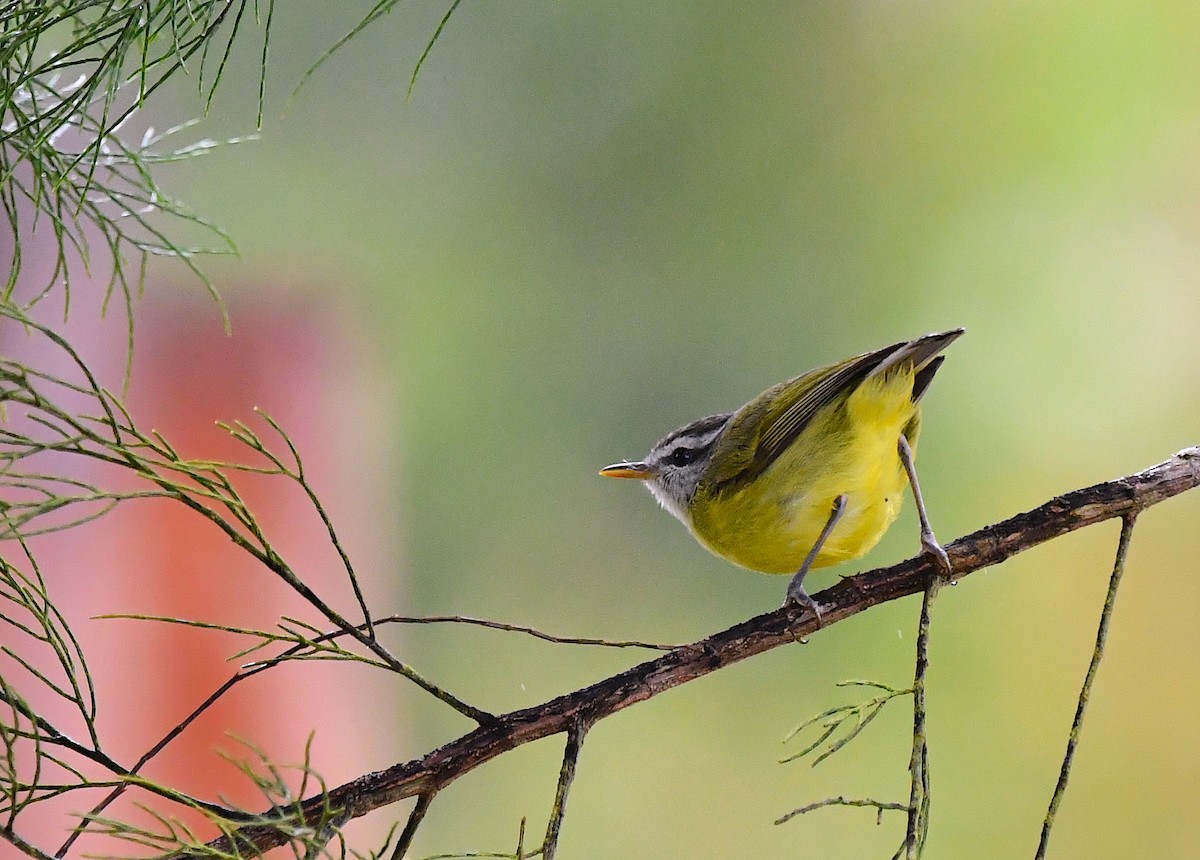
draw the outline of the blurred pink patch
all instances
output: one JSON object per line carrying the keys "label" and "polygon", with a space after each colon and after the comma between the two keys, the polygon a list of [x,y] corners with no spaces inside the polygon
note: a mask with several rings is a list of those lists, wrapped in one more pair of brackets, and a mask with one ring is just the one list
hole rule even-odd
{"label": "blurred pink patch", "polygon": [[[340,330],[336,311],[279,294],[232,307],[233,337],[224,335],[219,310],[206,300],[167,301],[157,289],[154,299],[139,302],[134,370],[126,404],[142,430],[157,429],[183,457],[267,466],[266,459],[235,440],[214,422],[245,422],[275,451],[287,456],[287,444],[254,409],[261,408],[286,430],[303,458],[305,470],[353,561],[368,604],[380,615],[396,608],[399,583],[388,581],[402,523],[388,499],[389,441],[379,397],[371,397],[371,364],[354,346],[360,339]],[[105,751],[128,767],[233,674],[240,663],[277,652],[278,648],[229,662],[252,638],[149,621],[94,619],[107,612],[159,615],[273,631],[282,616],[296,617],[325,631],[332,625],[266,568],[240,549],[212,523],[175,501],[129,500],[94,523],[30,541],[50,588],[81,640],[98,693],[98,726]],[[267,802],[251,782],[220,756],[253,761],[252,745],[279,764],[300,764],[310,732],[315,732],[311,765],[331,786],[394,760],[400,714],[396,682],[380,672],[345,663],[312,662],[275,668],[239,684],[145,766],[144,775],[200,798],[262,810]],[[272,545],[322,598],[351,621],[363,620],[343,566],[315,509],[298,484],[277,476],[236,473],[236,487],[259,518]],[[124,349],[118,326],[73,307],[69,335],[110,389],[119,389]],[[73,820],[106,792],[73,792],[18,821],[18,833],[47,849],[60,844]],[[14,335],[8,325],[0,347],[58,364],[61,358],[47,341]],[[27,696],[77,739],[85,740],[78,714],[69,705]],[[181,809],[132,790],[104,814],[134,819],[133,800],[179,816]],[[75,843],[71,855],[123,853],[132,847],[89,835]],[[288,780],[296,789],[301,774],[294,770]],[[135,487],[126,474],[121,487]]]}

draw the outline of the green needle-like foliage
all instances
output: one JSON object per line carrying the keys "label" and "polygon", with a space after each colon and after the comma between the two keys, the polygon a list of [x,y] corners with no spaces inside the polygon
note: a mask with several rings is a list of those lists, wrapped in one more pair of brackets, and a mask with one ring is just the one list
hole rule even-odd
{"label": "green needle-like foliage", "polygon": [[[72,278],[82,270],[106,278],[105,308],[116,293],[128,308],[140,288],[149,256],[176,256],[213,291],[193,259],[203,253],[234,253],[232,241],[216,226],[167,194],[156,177],[161,164],[205,154],[216,145],[212,140],[169,145],[190,122],[158,134],[149,128],[135,141],[122,131],[150,96],[180,71],[193,77],[206,107],[211,103],[239,33],[251,18],[261,18],[263,67],[260,77],[260,108],[273,3],[174,0],[109,2],[17,0],[6,4],[0,22],[0,204],[11,235],[13,252],[1,297],[27,308],[62,287],[69,307]],[[40,231],[50,231],[55,249],[54,266],[31,286],[19,278],[28,268],[23,250]],[[198,244],[185,242],[176,232],[190,223],[204,239]]]}

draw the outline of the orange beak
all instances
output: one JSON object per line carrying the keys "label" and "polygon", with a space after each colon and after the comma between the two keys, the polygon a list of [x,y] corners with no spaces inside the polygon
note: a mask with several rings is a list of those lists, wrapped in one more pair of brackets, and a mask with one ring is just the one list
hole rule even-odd
{"label": "orange beak", "polygon": [[643,462],[622,462],[605,467],[598,473],[605,477],[623,478],[639,480],[651,480],[658,474],[651,466]]}

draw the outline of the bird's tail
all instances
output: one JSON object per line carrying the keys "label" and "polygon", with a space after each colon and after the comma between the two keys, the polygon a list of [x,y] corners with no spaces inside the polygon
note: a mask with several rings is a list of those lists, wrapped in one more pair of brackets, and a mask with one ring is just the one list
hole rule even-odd
{"label": "bird's tail", "polygon": [[898,344],[894,351],[871,371],[869,377],[884,375],[900,367],[912,367],[916,370],[912,398],[914,402],[920,400],[945,357],[938,355],[955,340],[965,332],[965,328],[956,328],[948,331],[929,334],[906,343]]}

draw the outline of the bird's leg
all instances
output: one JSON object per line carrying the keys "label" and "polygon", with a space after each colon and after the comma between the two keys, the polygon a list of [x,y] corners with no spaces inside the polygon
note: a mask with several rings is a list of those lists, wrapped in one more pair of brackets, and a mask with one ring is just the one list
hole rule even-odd
{"label": "bird's leg", "polygon": [[785,607],[797,603],[805,605],[812,610],[820,627],[821,615],[817,604],[803,587],[803,581],[833,529],[844,513],[847,503],[847,496],[843,493],[835,499],[828,519],[816,541],[797,572],[789,582],[784,603]]}
{"label": "bird's leg", "polygon": [[949,576],[952,570],[948,556],[945,550],[937,540],[930,526],[919,485],[915,468],[913,453],[906,437],[901,433],[898,442],[898,452],[909,481],[915,501],[920,523],[920,540],[923,552],[932,556],[935,563]]}

